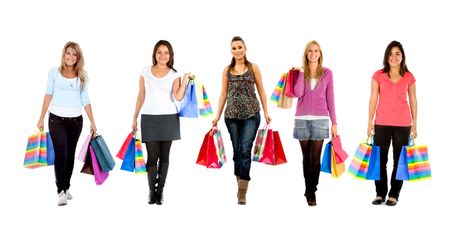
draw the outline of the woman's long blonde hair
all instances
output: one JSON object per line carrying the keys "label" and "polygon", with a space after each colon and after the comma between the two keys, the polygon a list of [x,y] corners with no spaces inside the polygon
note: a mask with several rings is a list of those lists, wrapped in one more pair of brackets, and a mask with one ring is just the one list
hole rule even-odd
{"label": "woman's long blonde hair", "polygon": [[321,78],[324,72],[324,69],[322,65],[323,61],[323,56],[321,48],[319,44],[316,40],[311,40],[313,41],[308,42],[306,46],[305,46],[303,58],[303,66],[305,79],[309,79],[314,77],[316,76],[311,76],[310,70],[309,67],[309,62],[307,56],[308,51],[312,45],[317,45],[319,49],[320,53],[320,57],[318,61],[318,65],[316,73],[317,78]]}
{"label": "woman's long blonde hair", "polygon": [[80,79],[80,87],[82,90],[87,80],[87,76],[86,72],[84,68],[85,63],[83,54],[79,44],[70,41],[66,43],[62,52],[60,70],[61,74],[68,69],[64,61],[65,54],[68,48],[72,48],[76,53],[77,57],[77,62],[74,67],[75,71],[77,75]]}

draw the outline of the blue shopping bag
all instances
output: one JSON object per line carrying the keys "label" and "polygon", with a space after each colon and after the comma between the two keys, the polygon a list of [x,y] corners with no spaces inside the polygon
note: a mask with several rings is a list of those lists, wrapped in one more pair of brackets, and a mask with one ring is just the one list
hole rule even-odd
{"label": "blue shopping bag", "polygon": [[129,171],[130,172],[134,172],[135,164],[135,157],[136,153],[135,146],[135,137],[131,138],[131,139],[126,152],[121,166],[121,170]]}
{"label": "blue shopping bag", "polygon": [[107,146],[105,141],[101,135],[97,135],[91,140],[91,144],[94,151],[102,171],[105,172],[110,171],[114,168],[115,164],[115,162]]}
{"label": "blue shopping bag", "polygon": [[332,147],[332,143],[331,141],[326,144],[323,155],[322,160],[320,171],[324,172],[332,174],[331,173],[331,155]]}
{"label": "blue shopping bag", "polygon": [[369,158],[369,161],[366,179],[369,180],[380,180],[380,147],[375,145],[375,141],[374,143],[373,141],[372,148]]}
{"label": "blue shopping bag", "polygon": [[187,83],[185,95],[180,107],[179,116],[182,117],[194,118],[198,118],[198,108],[196,94],[195,88],[195,84],[194,80],[189,80],[188,85]]}

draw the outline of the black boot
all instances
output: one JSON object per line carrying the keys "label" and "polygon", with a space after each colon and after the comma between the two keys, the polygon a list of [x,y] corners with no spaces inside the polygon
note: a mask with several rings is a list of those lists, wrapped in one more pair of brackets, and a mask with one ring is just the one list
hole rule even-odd
{"label": "black boot", "polygon": [[156,202],[156,189],[157,167],[155,166],[153,167],[149,167],[147,170],[148,181],[149,187],[149,191],[150,191],[149,195],[148,204],[155,204]]}
{"label": "black boot", "polygon": [[156,204],[161,205],[162,205],[163,201],[163,190],[165,183],[168,171],[169,163],[161,163],[158,167],[158,183],[156,189],[156,195],[155,200],[156,198]]}

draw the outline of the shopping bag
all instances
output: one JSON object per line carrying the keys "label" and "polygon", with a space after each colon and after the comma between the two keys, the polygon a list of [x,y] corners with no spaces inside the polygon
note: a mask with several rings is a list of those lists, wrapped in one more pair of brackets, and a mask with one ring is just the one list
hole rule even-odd
{"label": "shopping bag", "polygon": [[129,133],[121,147],[116,156],[117,157],[122,160],[124,160],[124,157],[127,152],[128,152],[128,148],[132,141],[131,141],[133,137],[134,134],[133,133]]}
{"label": "shopping bag", "polygon": [[271,128],[270,130],[267,124],[261,129],[258,129],[254,147],[253,155],[252,160],[258,162],[262,162],[265,153],[272,153],[273,151],[273,132]]}
{"label": "shopping bag", "polygon": [[406,149],[408,164],[409,181],[415,181],[420,180],[427,179],[431,178],[431,170],[429,158],[428,154],[428,150],[426,145],[415,145],[411,146],[406,148]]}
{"label": "shopping bag", "polygon": [[369,158],[368,168],[367,171],[366,180],[380,180],[380,147],[375,145],[374,141],[372,144],[372,149]]}
{"label": "shopping bag", "polygon": [[88,145],[88,148],[86,152],[85,153],[85,159],[84,159],[80,161],[84,162],[82,168],[80,172],[83,173],[91,175],[94,175],[93,167],[92,165],[92,161],[91,152],[89,146],[91,145]]}
{"label": "shopping bag", "polygon": [[332,142],[328,142],[325,146],[322,158],[320,171],[328,173],[331,173],[331,161]]}
{"label": "shopping bag", "polygon": [[270,98],[270,100],[278,104],[283,93],[283,89],[285,86],[286,81],[287,73],[283,73],[281,77],[277,83],[275,88]]}
{"label": "shopping bag", "polygon": [[115,162],[107,146],[105,141],[101,135],[96,135],[91,141],[91,145],[97,157],[98,162],[100,165],[102,170],[106,172],[110,171],[114,168],[115,164]]}
{"label": "shopping bag", "polygon": [[427,146],[425,145],[420,145],[416,144],[415,140],[411,137],[408,145],[403,147],[400,156],[399,163],[397,169],[396,178],[400,180],[405,180],[414,181],[427,179],[431,179],[431,170]]}
{"label": "shopping bag", "polygon": [[214,135],[213,133],[214,142],[219,163],[219,168],[223,166],[226,162],[227,161],[225,151],[225,149],[221,132],[219,129],[216,129]]}
{"label": "shopping bag", "polygon": [[41,131],[37,131],[37,132],[29,136],[28,139],[25,156],[23,166],[26,168],[36,168],[44,166],[47,166],[47,144],[46,135],[45,133]]}
{"label": "shopping bag", "polygon": [[263,128],[258,130],[254,148],[254,154],[252,160],[254,161],[263,163],[271,165],[276,165],[280,164],[287,163],[286,157],[284,151],[278,131],[271,130],[267,124]]}
{"label": "shopping bag", "polygon": [[298,78],[299,74],[299,70],[295,69],[290,69],[287,76],[284,92],[284,95],[291,98],[295,97],[294,94],[294,85]]}
{"label": "shopping bag", "polygon": [[109,174],[107,171],[103,171],[100,166],[97,158],[98,156],[95,151],[95,150],[91,144],[90,146],[90,152],[92,163],[92,167],[94,175],[94,177],[96,185],[100,185],[108,178]]}
{"label": "shopping bag", "polygon": [[92,134],[90,133],[89,133],[84,142],[83,146],[81,148],[79,153],[77,157],[78,160],[84,162],[86,158],[87,153],[89,149],[90,142],[92,138]]}
{"label": "shopping bag", "polygon": [[370,179],[375,180],[379,179],[380,166],[380,162],[379,147],[373,144],[373,137],[368,137],[365,142],[359,144],[348,170],[349,173],[357,178],[362,179]]}
{"label": "shopping bag", "polygon": [[208,168],[221,168],[226,161],[225,151],[222,136],[220,130],[214,127],[208,131],[205,135],[201,146],[199,152],[198,157],[196,163],[200,165],[205,166]]}
{"label": "shopping bag", "polygon": [[335,136],[337,137],[332,138],[332,144],[336,159],[336,163],[341,163],[345,162],[345,161],[348,157],[348,155],[345,150],[343,150],[341,142],[340,136]]}
{"label": "shopping bag", "polygon": [[335,151],[334,150],[334,146],[332,146],[331,149],[331,173],[332,177],[336,177],[336,178],[342,175],[345,171],[345,164],[344,162],[340,163],[337,163],[337,155]]}
{"label": "shopping bag", "polygon": [[135,163],[134,161],[135,169],[135,173],[145,173],[147,172],[146,169],[145,161],[143,156],[142,147],[141,141],[139,139],[135,138]]}
{"label": "shopping bag", "polygon": [[181,117],[198,118],[198,111],[197,100],[195,92],[195,84],[194,80],[189,80],[189,81],[186,87],[186,90],[184,98],[180,106],[179,116]]}
{"label": "shopping bag", "polygon": [[277,165],[287,163],[287,159],[285,155],[284,149],[282,145],[281,139],[278,131],[273,131],[274,149],[274,162],[270,164]]}
{"label": "shopping bag", "polygon": [[277,104],[277,107],[284,109],[287,109],[291,107],[292,105],[292,99],[287,97],[284,92],[285,90],[287,75],[287,73],[283,73],[274,90],[270,98],[271,101]]}
{"label": "shopping bag", "polygon": [[[132,137],[128,142],[127,149],[123,158],[122,164],[120,169],[123,170],[127,171],[134,172],[135,164],[135,157],[136,153],[135,144],[135,139]],[[118,156],[120,154],[119,152]],[[124,146],[123,144],[122,147]]]}
{"label": "shopping bag", "polygon": [[396,177],[397,180],[409,180],[408,165],[406,150],[407,146],[403,146],[400,153],[399,160],[397,168]]}
{"label": "shopping bag", "polygon": [[55,153],[53,144],[51,136],[49,132],[46,132],[47,150],[47,166],[54,165],[55,157]]}
{"label": "shopping bag", "polygon": [[[205,88],[203,84],[200,84],[202,85],[198,87],[201,87],[201,98],[196,98],[201,100],[197,100],[202,102],[201,107],[199,105],[199,112],[200,116],[205,117],[207,117],[213,115],[213,113],[211,105],[207,94]],[[197,90],[197,85],[196,88]]]}

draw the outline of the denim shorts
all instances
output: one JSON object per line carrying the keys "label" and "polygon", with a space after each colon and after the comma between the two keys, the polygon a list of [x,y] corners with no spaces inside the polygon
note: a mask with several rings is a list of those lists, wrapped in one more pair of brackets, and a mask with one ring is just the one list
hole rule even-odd
{"label": "denim shorts", "polygon": [[308,140],[323,140],[329,138],[329,120],[327,119],[313,120],[309,120],[295,119],[294,131],[293,132],[293,137],[301,141]]}

